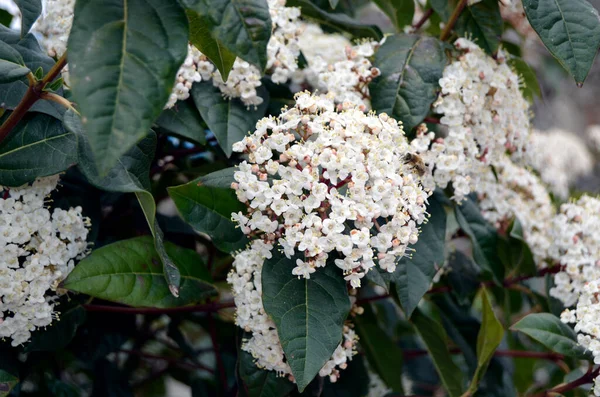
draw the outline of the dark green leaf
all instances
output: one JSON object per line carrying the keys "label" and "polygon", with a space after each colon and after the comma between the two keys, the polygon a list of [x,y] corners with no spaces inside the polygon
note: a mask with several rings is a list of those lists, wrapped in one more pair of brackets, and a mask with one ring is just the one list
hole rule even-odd
{"label": "dark green leaf", "polygon": [[25,352],[42,351],[51,351],[60,350],[66,347],[73,338],[79,326],[84,323],[86,316],[86,310],[76,302],[63,302],[55,308],[59,313],[59,319],[43,330],[38,330],[33,333],[30,342],[25,345]]}
{"label": "dark green leaf", "polygon": [[549,313],[535,313],[528,315],[512,326],[511,329],[522,332],[551,350],[565,356],[588,360],[592,358],[591,352],[586,350],[585,348],[577,343],[575,333],[569,326],[565,324],[557,317]]}
{"label": "dark green leaf", "polygon": [[541,90],[535,73],[529,65],[523,60],[519,58],[515,57],[511,57],[507,62],[513,69],[522,79],[522,83],[521,90],[524,96],[528,101],[533,102],[534,97],[541,97]]}
{"label": "dark green leaf", "polygon": [[74,134],[66,131],[59,120],[44,114],[28,114],[21,120],[7,138],[0,145],[0,185],[16,187],[35,180],[36,178],[56,174],[65,170],[77,162],[77,140]]}
{"label": "dark green leaf", "polygon": [[497,254],[498,236],[495,228],[491,225],[482,217],[481,212],[476,203],[469,198],[467,198],[455,207],[455,216],[461,228],[470,238],[473,246],[473,257],[476,263],[483,269],[491,273],[498,283],[503,279],[504,270]]}
{"label": "dark green leaf", "polygon": [[231,183],[235,182],[234,178],[234,174],[238,168],[234,167],[231,167],[216,171],[207,175],[200,177],[199,180],[202,186],[218,188],[222,188],[226,189],[231,188]]}
{"label": "dark green leaf", "polygon": [[503,29],[503,21],[500,12],[499,5],[497,0],[483,0],[465,8],[456,22],[455,28],[459,35],[463,37],[472,37],[472,40],[490,55],[494,54],[498,49]]}
{"label": "dark green leaf", "polygon": [[416,309],[411,319],[417,332],[422,339],[431,357],[435,367],[450,397],[460,397],[463,393],[463,379],[462,372],[452,360],[448,347],[448,343],[447,336],[442,326],[439,322],[423,313],[420,309]]}
{"label": "dark green leaf", "polygon": [[267,0],[187,0],[188,7],[200,18],[198,22],[205,25],[205,29],[215,41],[227,49],[231,54],[257,66],[261,70],[265,70],[267,63],[267,45],[271,35],[272,26]]}
{"label": "dark green leaf", "polygon": [[17,358],[13,356],[12,352],[5,350],[0,350],[0,397],[6,397],[10,394],[12,389],[19,383],[19,378],[18,363]]}
{"label": "dark green leaf", "polygon": [[398,264],[392,278],[396,285],[396,290],[401,304],[407,317],[410,317],[413,311],[429,288],[437,270],[443,265],[445,258],[444,248],[445,244],[446,216],[444,207],[433,195],[429,200],[429,205],[427,211],[431,216],[426,224],[422,225],[419,239],[413,247],[415,251],[412,256],[402,258]]}
{"label": "dark green leaf", "polygon": [[528,20],[550,52],[573,77],[578,84],[583,84],[596,56],[600,42],[600,20],[597,10],[585,0],[523,0],[523,6]]}
{"label": "dark green leaf", "polygon": [[42,11],[42,4],[41,0],[15,0],[15,2],[19,8],[21,12],[22,21],[21,22],[21,34],[22,36],[28,33],[34,23],[38,18]]}
{"label": "dark green leaf", "polygon": [[190,43],[197,48],[213,62],[221,74],[223,80],[226,81],[237,56],[228,50],[214,37],[214,33],[210,28],[210,18],[206,15],[202,15],[189,8],[186,12],[190,27]]}
{"label": "dark green leaf", "polygon": [[300,7],[304,17],[314,20],[316,22],[339,31],[344,31],[350,33],[356,37],[368,37],[380,40],[383,36],[381,31],[376,25],[366,25],[352,18],[345,14],[339,13],[330,13],[318,7],[309,0],[288,0],[286,4],[289,7]]}
{"label": "dark green leaf", "polygon": [[[369,374],[367,370],[362,356],[358,355],[355,355],[344,370],[340,372],[340,376],[335,383],[331,383],[330,379],[326,378],[323,386],[322,397],[363,397],[369,395]],[[380,397],[384,396],[376,396]]]}
{"label": "dark green leaf", "polygon": [[403,122],[405,129],[409,130],[421,122],[430,111],[430,107],[437,96],[438,81],[442,77],[444,68],[446,64],[446,56],[441,42],[433,37],[399,34],[388,37],[375,56],[374,66],[381,70],[381,75],[374,80],[370,89],[374,109],[381,113],[384,112]]}
{"label": "dark green leaf", "polygon": [[477,265],[473,262],[471,258],[460,251],[456,250],[450,254],[448,262],[449,270],[446,277],[451,288],[452,293],[460,304],[468,305],[473,294],[478,288],[480,283],[478,276],[480,271]]}
{"label": "dark green leaf", "polygon": [[289,260],[275,248],[272,258],[265,261],[262,271],[263,302],[265,311],[275,323],[285,354],[300,391],[308,385],[331,356],[342,340],[343,325],[351,307],[345,280],[335,267],[330,264],[312,274],[310,279],[299,279],[291,273],[296,264],[297,256]]}
{"label": "dark green leaf", "polygon": [[20,79],[27,75],[30,71],[26,66],[19,52],[13,48],[7,43],[0,41],[0,83],[9,83]]}
{"label": "dark green leaf", "polygon": [[230,252],[244,248],[248,239],[231,219],[231,213],[245,210],[245,206],[238,201],[233,190],[229,188],[217,188],[198,184],[202,180],[195,180],[184,185],[168,188],[169,193],[183,219],[198,231],[208,234],[219,249],[225,252]]}
{"label": "dark green leaf", "polygon": [[486,371],[489,364],[496,350],[500,344],[503,338],[504,332],[502,325],[495,316],[494,312],[489,300],[488,295],[484,287],[481,294],[482,300],[482,322],[477,339],[477,350],[478,364],[467,392],[471,396],[477,391],[478,385]]}
{"label": "dark green leaf", "polygon": [[79,116],[70,110],[65,113],[64,121],[65,127],[76,134],[78,138],[78,147],[79,167],[90,183],[100,189],[114,192],[135,193],[147,221],[148,225],[155,240],[155,247],[164,266],[165,276],[175,296],[179,293],[177,291],[180,281],[180,276],[177,268],[164,250],[163,243],[163,234],[159,227],[155,217],[156,207],[153,196],[149,191],[150,187],[149,171],[151,163],[154,157],[156,148],[156,134],[152,131],[120,157],[115,165],[102,177],[93,159],[93,154]]}
{"label": "dark green leaf", "polygon": [[532,253],[525,239],[522,226],[519,220],[515,218],[508,232],[510,237],[509,242],[509,250],[512,255],[511,259],[514,266],[516,266],[518,270],[518,274],[532,275],[536,273],[537,267]]}
{"label": "dark green leaf", "polygon": [[403,31],[404,27],[411,24],[412,22],[415,10],[415,5],[414,0],[376,0],[374,1],[381,10],[388,16],[399,32]]}
{"label": "dark green leaf", "polygon": [[[193,99],[202,117],[217,139],[222,149],[228,157],[232,155],[232,145],[237,142],[242,140],[249,132],[253,131],[257,121],[264,116],[268,104],[268,100],[264,100],[262,104],[255,109],[251,108],[249,109],[238,99],[227,100],[223,98],[221,91],[210,82],[202,82],[194,85],[191,91]],[[263,95],[266,95],[266,91],[262,89]]]}
{"label": "dark green leaf", "polygon": [[216,289],[210,284],[211,278],[200,257],[196,252],[165,242],[164,246],[168,255],[173,259],[181,274],[181,284],[178,298],[173,296],[164,277],[161,262],[154,248],[154,240],[149,236],[144,236],[114,243],[95,250],[78,264],[63,283],[63,287],[70,290],[87,294],[91,296],[136,307],[177,307],[199,302],[217,294]]}
{"label": "dark green leaf", "polygon": [[156,122],[159,127],[169,132],[191,140],[204,145],[206,141],[205,127],[202,122],[202,119],[198,111],[190,100],[176,102],[174,107],[164,110],[159,117]]}
{"label": "dark green leaf", "polygon": [[370,306],[364,306],[364,313],[355,317],[356,329],[360,339],[360,344],[363,348],[369,361],[370,366],[381,378],[391,390],[402,395],[403,389],[401,375],[403,358],[401,350],[383,329],[378,325],[377,320]]}
{"label": "dark green leaf", "polygon": [[257,367],[254,359],[250,353],[240,350],[238,354],[238,372],[242,382],[239,387],[244,389],[244,395],[248,397],[284,397],[288,395],[295,389],[295,385],[285,377],[279,377],[275,371],[270,371]]}
{"label": "dark green leaf", "polygon": [[76,1],[74,20],[69,41],[69,69],[73,99],[78,105],[83,118],[83,122],[99,173],[104,176],[132,146],[147,134],[154,120],[159,116],[172,90],[177,71],[187,55],[188,26],[185,12],[176,1],[148,0],[108,0],[100,2],[88,0]]}
{"label": "dark green leaf", "polygon": [[450,7],[455,5],[451,0],[429,0],[429,3],[434,11],[438,14],[442,21],[448,21],[453,10],[454,9]]}

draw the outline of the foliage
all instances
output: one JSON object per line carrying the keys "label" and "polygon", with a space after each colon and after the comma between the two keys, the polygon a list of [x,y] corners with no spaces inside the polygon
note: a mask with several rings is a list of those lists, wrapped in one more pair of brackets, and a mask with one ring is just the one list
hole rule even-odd
{"label": "foliage", "polygon": [[[440,172],[442,163],[422,162],[421,154],[447,142],[448,123],[464,123],[442,107],[452,85],[445,71],[468,58],[471,49],[460,46],[464,37],[492,62],[510,70],[529,104],[543,96],[535,71],[505,33],[512,28],[497,0],[430,0],[424,4],[410,0],[77,0],[69,15],[63,54],[47,42],[57,39],[42,31],[42,0],[15,0],[21,31],[0,26],[0,217],[0,261],[0,308],[12,296],[5,270],[23,267],[23,278],[34,265],[13,260],[3,239],[22,232],[9,222],[21,216],[3,211],[20,186],[60,173],[60,188],[45,198],[45,205],[63,209],[78,208],[86,221],[88,252],[69,265],[69,271],[46,293],[58,319],[32,332],[28,342],[13,347],[10,338],[0,339],[0,396],[67,395],[164,396],[172,378],[189,386],[193,395],[246,396],[252,397],[428,395],[457,397],[583,395],[578,386],[591,384],[600,371],[594,368],[594,348],[582,343],[580,329],[567,324],[574,321],[555,295],[566,269],[561,257],[541,257],[532,237],[541,227],[514,211],[494,221],[489,196],[476,189],[457,202],[458,181],[436,187],[431,172]],[[324,189],[346,199],[356,194],[362,170],[338,175],[323,165],[325,155],[308,151],[312,134],[344,131],[344,138],[355,136],[344,117],[355,112],[371,111],[365,131],[386,140],[386,121],[400,122],[406,136],[405,157],[395,159],[406,173],[367,190],[398,191],[404,208],[426,208],[426,213],[405,212],[407,235],[391,237],[381,245],[408,247],[392,265],[382,267],[387,250],[365,252],[359,233],[385,235],[389,214],[362,216],[373,209],[351,206],[338,231],[357,247],[344,252],[337,239],[321,264],[325,235],[301,235],[289,251],[295,226],[312,223],[325,230],[332,204],[319,199],[313,208],[306,201],[316,186],[302,185],[304,177],[317,169]],[[600,17],[588,0],[521,0],[526,18],[550,53],[582,86],[600,47]],[[266,215],[262,222],[276,222],[281,215],[274,205],[284,194],[262,206],[246,194],[286,183],[276,169],[281,162],[294,169],[300,188],[281,213],[308,208],[305,216],[266,232],[244,216],[250,207]],[[500,185],[502,161],[492,164],[481,138],[474,140],[487,173],[478,183],[494,182],[533,203],[537,199],[522,187]],[[257,160],[260,148],[274,131],[297,145]],[[236,280],[233,269],[249,265],[242,258],[257,241],[268,247],[252,271]],[[502,158],[517,163],[521,148],[501,133]],[[249,319],[262,322],[263,334],[251,342],[250,327],[236,326]],[[410,207],[413,177],[429,198]],[[348,257],[374,265],[364,275],[346,267]],[[360,16],[374,8],[386,23],[374,24]],[[325,43],[302,43],[303,34],[317,31]],[[29,244],[36,244],[36,257],[46,256],[41,234]],[[480,95],[486,99],[508,82],[503,81]],[[17,315],[1,309],[0,325]],[[245,303],[232,289],[246,290],[251,298]],[[547,385],[533,378],[534,371],[548,375]],[[247,181],[237,171],[242,168],[257,178]],[[304,89],[329,97],[298,96]],[[364,149],[357,164],[374,154]],[[337,137],[332,135],[332,147],[341,150]],[[260,359],[249,344],[263,349]],[[504,115],[490,110],[490,121]],[[583,362],[589,365],[589,372],[579,372]],[[552,203],[552,217],[561,210]],[[373,157],[387,158],[383,149]],[[348,94],[342,100],[331,92]]]}

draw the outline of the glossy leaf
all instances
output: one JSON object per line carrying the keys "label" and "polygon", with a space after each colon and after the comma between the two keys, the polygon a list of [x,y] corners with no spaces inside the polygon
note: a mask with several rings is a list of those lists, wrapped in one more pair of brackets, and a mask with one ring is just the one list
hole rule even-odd
{"label": "glossy leaf", "polygon": [[219,71],[224,81],[226,81],[237,56],[228,50],[225,46],[214,37],[214,33],[210,28],[210,20],[207,15],[202,15],[189,8],[186,12],[190,27],[190,43],[194,46],[210,59]]}
{"label": "glossy leaf", "polygon": [[150,181],[149,176],[150,166],[155,154],[157,138],[154,132],[150,132],[145,138],[141,140],[118,159],[117,163],[105,176],[101,176],[93,159],[93,154],[91,149],[80,118],[70,110],[65,113],[64,121],[65,127],[76,134],[78,138],[78,148],[79,168],[91,184],[103,190],[126,193],[135,193],[146,219],[151,232],[155,240],[155,247],[164,266],[165,275],[174,295],[177,296],[180,279],[179,271],[165,251],[163,245],[163,235],[156,220],[156,205],[150,191]]}
{"label": "glossy leaf", "polygon": [[201,20],[197,21],[205,26],[205,31],[209,32],[212,37],[232,54],[256,66],[261,70],[265,70],[267,63],[267,45],[271,35],[272,25],[267,0],[187,0],[187,7],[198,15]]}
{"label": "glossy leaf", "polygon": [[415,4],[413,0],[374,0],[375,4],[389,17],[391,21],[396,27],[399,32],[403,31],[404,27],[408,25],[411,25],[415,11]]}
{"label": "glossy leaf", "polygon": [[34,23],[38,18],[42,11],[42,4],[41,0],[15,0],[15,2],[19,8],[21,12],[21,34],[22,36],[28,33]]}
{"label": "glossy leaf", "polygon": [[66,347],[73,338],[79,326],[84,323],[86,316],[86,311],[82,306],[75,302],[62,302],[55,309],[60,312],[59,319],[52,322],[52,324],[44,329],[33,332],[31,340],[25,346],[25,352],[44,351],[51,351],[60,350]]}
{"label": "glossy leaf", "polygon": [[470,238],[473,246],[473,257],[475,261],[481,268],[490,272],[497,282],[502,281],[504,270],[497,254],[498,236],[495,228],[486,221],[482,216],[477,204],[470,199],[467,198],[455,206],[455,216],[461,228]]}
{"label": "glossy leaf", "polygon": [[421,122],[429,112],[431,105],[437,96],[438,82],[442,76],[446,61],[446,56],[441,42],[435,38],[424,36],[400,34],[388,37],[375,56],[374,65],[381,71],[381,75],[374,80],[370,88],[372,99],[373,108],[382,114],[384,112],[403,122],[405,130],[409,130]]}
{"label": "glossy leaf", "polygon": [[208,234],[219,249],[225,252],[230,252],[244,248],[247,243],[247,238],[231,219],[231,213],[245,210],[245,206],[238,201],[233,190],[229,188],[219,188],[202,185],[201,180],[195,180],[186,184],[168,188],[169,195],[173,200],[182,218],[196,230]]}
{"label": "glossy leaf", "polygon": [[511,251],[513,265],[517,267],[519,274],[531,275],[535,274],[537,270],[536,263],[530,248],[525,239],[522,225],[516,217],[508,231],[509,235],[510,253]]}
{"label": "glossy leaf", "polygon": [[9,83],[22,78],[30,72],[26,66],[19,52],[6,43],[0,41],[0,83]]}
{"label": "glossy leaf", "polygon": [[198,143],[202,144],[206,144],[206,138],[205,127],[198,111],[191,100],[177,102],[174,107],[164,110],[156,121],[156,124],[161,128],[169,132]]}
{"label": "glossy leaf", "polygon": [[27,114],[0,145],[0,185],[16,187],[35,180],[36,178],[56,174],[65,170],[77,162],[77,140],[74,134],[65,130],[60,121],[50,116],[42,114]]}
{"label": "glossy leaf", "polygon": [[159,257],[154,248],[154,241],[149,235],[113,243],[95,250],[78,264],[63,283],[64,289],[87,294],[94,297],[137,307],[177,307],[199,302],[217,294],[216,289],[210,284],[211,280],[210,275],[204,266],[201,258],[196,252],[165,242],[165,250],[175,263],[181,274],[181,283],[178,299],[172,295],[163,274],[163,270]]}
{"label": "glossy leaf", "polygon": [[365,305],[363,314],[355,317],[356,330],[360,338],[359,343],[364,350],[369,361],[370,366],[392,391],[402,394],[403,390],[401,374],[402,370],[403,358],[402,351],[383,329],[378,325],[377,320],[373,311],[369,305]]}
{"label": "glossy leaf", "polygon": [[511,327],[512,330],[518,331],[522,332],[554,352],[567,356],[587,360],[591,359],[591,352],[586,350],[585,348],[577,343],[575,333],[569,326],[565,324],[557,317],[549,313],[534,313],[526,316]]}
{"label": "glossy leaf", "polygon": [[[191,92],[194,101],[203,119],[214,134],[220,146],[228,157],[232,155],[232,145],[237,142],[242,140],[249,132],[254,131],[255,127],[257,121],[264,116],[268,103],[267,99],[260,105],[256,109],[252,108],[248,109],[239,99],[228,100],[223,98],[221,91],[210,82],[202,82],[194,85]],[[267,91],[261,90],[265,96]]]}
{"label": "glossy leaf", "polygon": [[504,332],[502,325],[495,316],[493,309],[490,303],[488,295],[485,289],[482,289],[481,297],[482,301],[482,321],[477,340],[477,359],[478,363],[470,385],[468,389],[468,395],[474,394],[478,390],[478,385],[486,371],[494,353],[500,344],[503,338]]}
{"label": "glossy leaf", "polygon": [[274,322],[287,359],[300,391],[304,390],[331,356],[342,340],[343,325],[351,307],[345,280],[331,264],[310,275],[310,279],[299,279],[291,273],[296,264],[296,257],[288,259],[275,248],[272,258],[265,260],[262,271],[263,304],[265,311]]}
{"label": "glossy leaf", "polygon": [[475,43],[490,55],[494,54],[498,49],[503,29],[503,21],[500,12],[499,4],[497,0],[482,0],[472,5],[466,6],[457,21],[455,28],[460,37],[471,36]]}
{"label": "glossy leaf", "polygon": [[550,52],[573,77],[578,84],[583,84],[595,59],[600,43],[600,18],[596,9],[587,0],[523,0],[523,6],[528,20]]}
{"label": "glossy leaf", "polygon": [[534,97],[541,97],[541,91],[537,77],[535,73],[531,67],[523,60],[516,57],[512,57],[506,61],[520,77],[521,76],[523,84],[520,88],[524,96],[528,101],[533,102]]}
{"label": "glossy leaf", "polygon": [[367,25],[360,22],[343,13],[338,13],[328,12],[320,8],[309,0],[288,0],[285,6],[292,7],[300,7],[303,16],[318,23],[339,31],[344,31],[350,33],[356,37],[367,37],[379,40],[384,36],[381,31],[376,25]]}
{"label": "glossy leaf", "polygon": [[426,224],[422,225],[418,241],[412,248],[415,250],[412,255],[402,258],[398,264],[392,278],[396,285],[396,290],[401,304],[406,316],[410,317],[422,298],[428,290],[437,271],[443,264],[445,260],[444,245],[445,247],[446,214],[443,206],[434,196],[429,198],[429,205],[427,211],[431,216]]}
{"label": "glossy leaf", "polygon": [[254,397],[283,397],[287,396],[295,389],[295,385],[285,377],[279,377],[275,371],[270,371],[257,367],[255,360],[250,353],[240,350],[238,356],[237,370],[241,381],[240,388],[241,396]]}
{"label": "glossy leaf", "polygon": [[147,134],[154,120],[159,116],[172,90],[177,72],[187,54],[188,27],[185,13],[177,1],[147,0],[111,0],[103,1],[81,0],[76,2],[74,18],[69,41],[69,72],[73,97],[83,117],[85,129],[98,171],[104,177],[117,163],[119,158]]}
{"label": "glossy leaf", "polygon": [[411,319],[417,332],[422,339],[447,392],[450,397],[460,397],[463,393],[463,381],[462,372],[452,360],[448,347],[448,343],[447,336],[441,324],[418,309],[415,310]]}

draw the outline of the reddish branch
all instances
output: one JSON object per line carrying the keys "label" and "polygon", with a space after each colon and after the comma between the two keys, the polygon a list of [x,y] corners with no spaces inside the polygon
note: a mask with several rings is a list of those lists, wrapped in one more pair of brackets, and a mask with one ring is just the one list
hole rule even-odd
{"label": "reddish branch", "polygon": [[589,370],[584,375],[577,379],[571,382],[557,386],[553,388],[537,394],[536,394],[531,397],[548,397],[558,395],[562,395],[567,392],[575,389],[583,385],[593,383],[595,378],[600,375],[600,366],[594,370],[592,370],[594,365],[590,364]]}
{"label": "reddish branch", "polygon": [[428,9],[419,21],[413,25],[413,28],[416,30],[420,29],[432,15],[434,11],[432,10],[434,9]]}
{"label": "reddish branch", "polygon": [[235,303],[232,301],[227,302],[212,302],[207,304],[199,305],[187,306],[168,308],[140,308],[117,306],[86,304],[82,306],[88,311],[99,312],[127,313],[130,314],[164,314],[175,313],[198,312],[213,313],[223,309],[235,307]]}
{"label": "reddish branch", "polygon": [[460,3],[457,5],[449,19],[441,34],[440,38],[443,42],[450,37],[450,34],[462,12],[466,5],[467,7],[468,0],[460,0]]}
{"label": "reddish branch", "polygon": [[30,108],[40,99],[45,96],[44,90],[47,84],[51,83],[60,73],[66,64],[67,63],[66,52],[57,62],[43,79],[38,81],[37,81],[30,72],[28,76],[29,86],[26,93],[12,113],[0,127],[0,142],[2,142],[25,115]]}
{"label": "reddish branch", "polygon": [[224,364],[221,356],[218,342],[217,337],[217,330],[215,320],[211,314],[209,317],[209,321],[210,335],[216,359],[217,366],[219,373],[219,377],[221,384],[221,390],[224,394],[227,389],[227,379]]}

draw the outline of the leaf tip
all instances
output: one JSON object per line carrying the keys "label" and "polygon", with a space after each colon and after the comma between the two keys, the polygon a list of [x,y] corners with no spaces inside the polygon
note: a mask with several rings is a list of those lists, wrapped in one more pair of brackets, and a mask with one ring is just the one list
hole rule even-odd
{"label": "leaf tip", "polygon": [[174,297],[179,298],[179,288],[174,285],[169,285],[169,289],[171,293]]}

